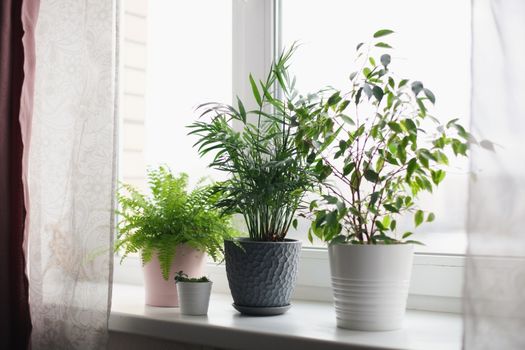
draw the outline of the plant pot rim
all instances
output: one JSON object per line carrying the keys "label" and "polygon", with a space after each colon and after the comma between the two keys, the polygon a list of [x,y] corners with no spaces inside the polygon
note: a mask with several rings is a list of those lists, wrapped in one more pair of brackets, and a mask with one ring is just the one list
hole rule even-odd
{"label": "plant pot rim", "polygon": [[362,244],[340,243],[331,243],[330,242],[329,247],[333,247],[337,246],[342,247],[354,247],[357,249],[372,249],[397,248],[401,248],[401,247],[409,249],[413,249],[414,245],[414,244],[408,243],[404,243],[382,244]]}
{"label": "plant pot rim", "polygon": [[286,237],[284,241],[257,241],[253,240],[248,237],[236,237],[238,238],[228,239],[223,240],[226,241],[232,241],[230,242],[238,241],[243,243],[243,244],[247,243],[262,244],[294,244],[301,243],[301,241],[294,239],[287,238]]}
{"label": "plant pot rim", "polygon": [[209,281],[203,282],[205,281],[199,282],[195,282],[197,281],[192,282],[184,281],[176,281],[175,284],[192,284],[196,285],[201,284],[213,284],[213,281]]}

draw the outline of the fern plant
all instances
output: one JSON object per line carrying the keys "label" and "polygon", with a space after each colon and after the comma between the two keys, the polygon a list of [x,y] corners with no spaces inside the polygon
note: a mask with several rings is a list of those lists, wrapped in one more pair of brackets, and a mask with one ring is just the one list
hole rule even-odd
{"label": "fern plant", "polygon": [[[249,78],[257,108],[253,110],[247,110],[241,100],[237,99],[237,107],[219,103],[207,103],[199,107],[203,112],[201,117],[209,120],[199,120],[188,127],[192,129],[190,133],[200,137],[196,143],[200,155],[212,154],[215,158],[209,166],[229,175],[229,179],[216,185],[215,190],[222,195],[215,205],[228,214],[238,213],[243,216],[251,239],[257,241],[283,241],[291,225],[296,225],[295,215],[304,195],[316,183],[310,167],[298,153],[294,143],[296,127],[285,122],[291,117],[290,104],[296,95],[294,87],[295,81],[289,77],[287,70],[290,59],[295,49],[294,45],[282,54],[273,65],[265,81],[256,82],[250,74]],[[282,98],[276,89],[277,85],[282,93]],[[237,126],[241,128],[239,132]]]}
{"label": "fern plant", "polygon": [[170,272],[170,266],[175,256],[177,246],[184,243],[209,255],[216,261],[221,260],[223,255],[223,240],[235,236],[235,231],[231,225],[231,217],[221,215],[218,210],[214,209],[220,194],[213,191],[211,185],[198,187],[190,192],[187,191],[188,177],[185,173],[175,176],[166,166],[162,166],[157,169],[148,171],[148,180],[151,192],[151,196],[146,196],[129,184],[121,184],[117,197],[121,208],[116,212],[119,216],[117,239],[115,246],[115,251],[122,252],[122,259],[126,258],[130,253],[141,253],[142,264],[147,264],[152,258],[154,253],[157,254],[164,279],[168,280]]}

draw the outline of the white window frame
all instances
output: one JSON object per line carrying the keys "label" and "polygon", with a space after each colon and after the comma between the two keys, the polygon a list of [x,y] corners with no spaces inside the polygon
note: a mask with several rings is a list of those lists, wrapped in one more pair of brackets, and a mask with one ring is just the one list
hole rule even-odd
{"label": "white window frame", "polygon": [[[232,26],[233,40],[233,75],[232,79],[233,95],[246,102],[248,108],[256,108],[247,101],[253,101],[251,89],[247,78],[250,73],[257,78],[264,78],[275,56],[276,50],[280,45],[275,22],[279,17],[279,0],[232,0],[233,20]],[[408,301],[408,308],[422,310],[450,312],[461,312],[462,307],[461,303],[465,262],[465,256],[460,254],[447,254],[415,253],[414,263]],[[308,300],[332,301],[329,266],[327,249],[303,247],[301,254],[298,279],[295,291],[294,298]],[[143,284],[140,259],[135,257],[128,257],[121,266],[119,257],[115,257],[114,283]],[[220,265],[210,262],[207,267],[207,271],[214,284],[214,291],[229,293],[224,265]]]}

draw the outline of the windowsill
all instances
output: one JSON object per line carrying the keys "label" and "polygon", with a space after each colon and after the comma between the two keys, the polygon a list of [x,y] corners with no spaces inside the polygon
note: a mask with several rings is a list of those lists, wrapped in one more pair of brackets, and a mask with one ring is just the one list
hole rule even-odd
{"label": "windowsill", "polygon": [[364,347],[372,349],[443,349],[452,350],[461,348],[462,321],[459,314],[407,310],[404,328],[398,331],[384,332],[363,332],[343,330],[336,327],[335,312],[331,303],[294,300],[291,309],[284,315],[269,317],[247,317],[241,315],[232,308],[230,295],[215,293],[211,298],[208,316],[182,316],[177,308],[161,308],[145,306],[143,288],[138,286],[115,284],[113,290],[113,304],[109,322],[109,331],[129,333],[179,342],[234,349],[280,349],[284,348],[295,349],[342,349],[360,349]]}

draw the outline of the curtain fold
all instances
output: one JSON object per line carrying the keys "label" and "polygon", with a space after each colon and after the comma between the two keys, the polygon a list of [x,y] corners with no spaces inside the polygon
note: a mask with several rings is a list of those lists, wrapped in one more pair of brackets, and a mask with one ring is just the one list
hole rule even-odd
{"label": "curtain fold", "polygon": [[114,210],[113,204],[116,168],[116,149],[114,101],[115,33],[115,2],[108,0],[41,0],[38,24],[36,30],[36,67],[35,100],[29,161],[29,183],[31,216],[28,241],[30,304],[33,324],[32,349],[103,349],[107,340],[107,325],[110,306],[113,255],[112,250]]}
{"label": "curtain fold", "polygon": [[525,36],[525,0],[472,0],[472,110],[471,127],[475,135],[480,136],[480,147],[472,147],[471,160],[473,178],[469,187],[468,244],[464,293],[465,306],[464,313],[464,349],[525,349]]}
{"label": "curtain fold", "polygon": [[25,192],[25,182],[27,171],[28,136],[30,129],[33,96],[34,68],[34,28],[38,11],[38,0],[28,1],[3,0],[0,4],[0,349],[28,349],[31,331],[31,323],[28,299],[28,284],[24,251],[25,245],[24,234],[26,227],[27,190]]}

